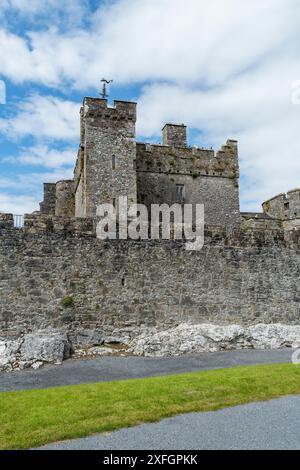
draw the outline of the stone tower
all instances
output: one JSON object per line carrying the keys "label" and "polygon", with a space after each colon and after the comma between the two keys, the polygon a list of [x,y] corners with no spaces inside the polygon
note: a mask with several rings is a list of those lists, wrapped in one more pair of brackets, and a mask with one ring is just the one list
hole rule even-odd
{"label": "stone tower", "polygon": [[285,220],[300,219],[300,188],[289,191],[288,194],[282,193],[264,202],[262,205],[264,213],[269,216],[281,220]]}
{"label": "stone tower", "polygon": [[[136,143],[135,136],[136,114],[136,103],[116,100],[111,108],[105,99],[85,97],[80,112],[80,144],[74,172],[74,179],[61,181],[55,184],[44,184],[44,199],[40,206],[41,214],[69,218],[95,218],[98,205],[110,203],[119,211],[118,203],[120,196],[127,196],[128,207],[135,203],[145,204],[150,215],[152,204],[192,204],[203,204],[205,212],[205,223],[209,225],[220,225],[230,231],[240,225],[238,143],[234,140],[228,140],[219,151],[189,146],[187,136],[187,127],[183,124],[166,124],[163,129],[162,144]],[[300,195],[296,191],[289,195],[289,201],[284,201],[283,208],[298,214],[296,207]],[[270,208],[273,209],[273,203],[269,203]]]}
{"label": "stone tower", "polygon": [[80,113],[81,119],[81,141],[75,171],[75,217],[95,217],[98,204],[109,203],[117,205],[119,196],[127,196],[129,205],[137,202],[136,176],[136,144],[135,139],[136,103],[120,101],[114,101],[114,107],[108,107],[107,100],[85,97]]}

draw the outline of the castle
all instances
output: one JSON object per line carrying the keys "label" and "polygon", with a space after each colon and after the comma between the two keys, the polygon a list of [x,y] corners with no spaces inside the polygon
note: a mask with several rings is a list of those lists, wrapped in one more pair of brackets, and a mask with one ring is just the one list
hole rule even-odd
{"label": "castle", "polygon": [[103,203],[117,204],[119,196],[127,196],[129,204],[138,203],[145,204],[149,209],[152,204],[167,204],[171,206],[173,203],[204,204],[205,210],[205,219],[208,224],[222,225],[228,228],[238,225],[240,216],[239,211],[238,180],[239,176],[237,142],[230,139],[217,154],[212,150],[187,147],[187,130],[185,125],[166,124],[163,129],[163,145],[155,145],[135,142],[136,103],[115,101],[113,107],[109,107],[105,99],[85,98],[80,113],[81,124],[80,143],[73,180],[59,182],[55,184],[44,184],[44,200],[41,204],[41,213],[63,217],[92,218],[96,216],[96,207]]}
{"label": "castle", "polygon": [[80,110],[80,144],[74,172],[74,179],[44,184],[44,199],[40,206],[41,214],[60,217],[95,218],[97,206],[104,203],[118,204],[118,196],[127,196],[129,204],[139,203],[144,204],[149,208],[153,204],[165,204],[171,205],[175,203],[204,204],[205,210],[205,224],[223,226],[228,230],[232,230],[244,221],[264,227],[279,227],[281,222],[289,221],[290,226],[300,225],[300,189],[290,191],[287,195],[281,194],[263,203],[263,214],[239,213],[239,175],[238,146],[236,140],[228,140],[219,151],[188,146],[186,125],[166,124],[162,131],[162,145],[135,142],[136,102],[114,101],[114,107],[109,107],[106,100],[86,97]]}
{"label": "castle", "polygon": [[[65,329],[72,339],[72,344],[94,343],[96,336],[118,338],[121,332],[130,336],[140,327],[153,325],[164,328],[181,322],[229,324],[278,323],[298,324],[300,316],[300,289],[299,285],[300,261],[300,189],[279,195],[265,202],[261,213],[240,213],[238,184],[239,180],[238,147],[236,141],[230,140],[218,151],[187,146],[187,133],[185,125],[165,124],[162,145],[137,143],[135,139],[136,103],[115,101],[114,106],[109,108],[105,99],[85,98],[80,113],[80,144],[73,179],[44,185],[44,199],[38,212],[26,215],[24,228],[15,228],[12,214],[0,214],[0,336],[15,337],[32,330],[52,327]],[[186,251],[182,240],[100,240],[96,238],[94,218],[98,204],[110,202],[116,205],[119,195],[128,197],[129,203],[157,204],[190,203],[205,204],[205,244],[202,250],[194,252]]]}

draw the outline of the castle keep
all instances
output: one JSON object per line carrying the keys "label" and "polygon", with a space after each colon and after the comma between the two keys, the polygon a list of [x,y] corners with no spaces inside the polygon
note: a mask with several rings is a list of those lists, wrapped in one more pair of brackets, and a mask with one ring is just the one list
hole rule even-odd
{"label": "castle keep", "polygon": [[240,217],[239,210],[238,181],[239,175],[237,141],[230,140],[216,153],[212,150],[194,148],[187,146],[187,131],[185,125],[166,124],[163,129],[163,141],[161,146],[135,142],[136,103],[115,101],[113,108],[109,107],[105,99],[85,98],[80,113],[80,144],[74,174],[74,180],[59,182],[55,184],[44,184],[44,200],[41,204],[41,213],[64,217],[93,218],[96,214],[96,207],[103,203],[117,204],[119,196],[127,196],[128,204],[141,203],[150,208],[151,204],[165,204],[171,205],[175,203],[204,204],[206,223],[221,225],[229,229],[238,225]]}
{"label": "castle keep", "polygon": [[[263,203],[263,213],[240,213],[238,190],[239,170],[237,141],[229,140],[218,152],[188,146],[186,126],[167,123],[163,129],[162,145],[139,143],[135,141],[136,103],[117,101],[110,108],[104,99],[85,98],[80,113],[80,143],[73,179],[44,185],[44,199],[38,212],[26,215],[24,228],[15,228],[12,214],[0,214],[0,337],[15,337],[30,331],[49,327],[62,328],[70,335],[73,345],[82,344],[83,338],[93,346],[96,336],[118,339],[120,334],[134,335],[139,327],[155,326],[164,328],[184,322],[225,324],[281,323],[298,324],[300,317],[300,189],[283,194]],[[139,202],[149,206],[153,203],[199,203],[205,206],[205,244],[202,250],[193,252],[186,251],[183,240],[100,240],[96,238],[94,218],[98,204],[110,202],[116,205],[119,195],[128,197],[130,203]]]}

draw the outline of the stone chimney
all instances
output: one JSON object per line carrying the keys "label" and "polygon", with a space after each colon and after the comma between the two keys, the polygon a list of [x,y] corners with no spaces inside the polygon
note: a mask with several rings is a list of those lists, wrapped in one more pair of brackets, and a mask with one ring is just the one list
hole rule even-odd
{"label": "stone chimney", "polygon": [[163,145],[167,146],[180,147],[187,147],[187,129],[185,125],[181,124],[182,125],[170,124],[166,124],[162,130],[163,134]]}

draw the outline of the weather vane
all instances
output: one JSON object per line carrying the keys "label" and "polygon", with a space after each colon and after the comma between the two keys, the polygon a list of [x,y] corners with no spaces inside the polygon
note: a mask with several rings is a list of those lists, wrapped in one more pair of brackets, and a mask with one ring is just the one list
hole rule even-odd
{"label": "weather vane", "polygon": [[100,94],[102,99],[106,99],[108,98],[107,89],[107,85],[113,82],[113,80],[108,80],[103,78],[101,81],[102,82],[103,82],[102,94],[101,92]]}

